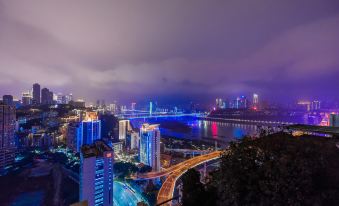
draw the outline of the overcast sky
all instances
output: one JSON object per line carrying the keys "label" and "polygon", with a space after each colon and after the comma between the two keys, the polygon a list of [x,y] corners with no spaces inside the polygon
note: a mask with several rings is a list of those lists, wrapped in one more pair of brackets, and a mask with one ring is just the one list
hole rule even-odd
{"label": "overcast sky", "polygon": [[204,0],[121,1],[65,0],[52,1],[40,0],[0,0],[0,94],[10,93],[17,97],[24,91],[30,89],[33,82],[38,82],[44,87],[50,88],[55,92],[71,92],[77,97],[81,97],[91,101],[104,98],[108,101],[117,98],[123,101],[154,99],[170,99],[174,96],[184,100],[197,99],[206,100],[233,95],[248,94],[254,92],[269,99],[318,98],[332,98],[339,95],[339,0]]}

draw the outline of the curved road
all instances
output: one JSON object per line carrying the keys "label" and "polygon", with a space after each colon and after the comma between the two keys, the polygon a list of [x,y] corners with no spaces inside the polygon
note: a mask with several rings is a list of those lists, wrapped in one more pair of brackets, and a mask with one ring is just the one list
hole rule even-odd
{"label": "curved road", "polygon": [[[215,159],[219,158],[222,152],[220,151],[216,151],[205,155],[198,156],[185,161],[174,166],[165,171],[161,172],[157,172],[160,174],[153,173],[148,176],[157,176],[164,173],[168,174],[168,176],[159,191],[157,198],[157,205],[158,205],[173,198],[173,194],[175,187],[176,182],[178,178],[184,174],[188,169],[196,167],[196,166],[209,161]],[[162,205],[170,206],[171,205],[171,201],[170,201]]]}
{"label": "curved road", "polygon": [[[212,160],[216,155],[220,155],[221,153],[220,151],[216,151],[208,154],[198,156],[185,161],[177,164],[166,169],[162,171],[156,172],[150,172],[142,174],[136,174],[138,175],[134,177],[130,177],[134,180],[142,180],[153,179],[165,176],[167,176],[176,171],[186,167],[187,164],[193,164],[198,163],[197,165],[202,163],[205,162],[205,159],[208,158],[212,157]],[[204,162],[199,162],[202,161]]]}

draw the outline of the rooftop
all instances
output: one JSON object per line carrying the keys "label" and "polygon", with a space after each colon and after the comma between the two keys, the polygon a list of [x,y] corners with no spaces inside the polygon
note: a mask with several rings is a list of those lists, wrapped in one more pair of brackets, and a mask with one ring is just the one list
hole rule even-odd
{"label": "rooftop", "polygon": [[141,128],[142,131],[151,131],[157,129],[159,129],[159,124],[153,124],[151,125],[146,123],[142,125]]}
{"label": "rooftop", "polygon": [[95,144],[87,145],[82,146],[81,151],[84,158],[95,157],[102,157],[104,153],[105,152],[109,151],[113,151],[111,147],[109,146],[104,142],[100,140],[99,140],[94,143]]}

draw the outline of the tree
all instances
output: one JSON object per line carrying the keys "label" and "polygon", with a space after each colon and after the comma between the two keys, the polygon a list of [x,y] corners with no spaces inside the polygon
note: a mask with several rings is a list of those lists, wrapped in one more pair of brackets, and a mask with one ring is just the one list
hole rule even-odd
{"label": "tree", "polygon": [[218,205],[321,205],[331,205],[339,203],[339,167],[338,165],[339,151],[332,142],[321,138],[306,137],[300,138],[296,138],[284,133],[278,133],[253,140],[246,137],[241,143],[232,143],[229,150],[222,155],[220,170],[215,175],[218,198]]}
{"label": "tree", "polygon": [[183,186],[182,193],[182,202],[184,206],[186,206],[205,205],[205,199],[204,201],[205,193],[204,186],[200,181],[200,173],[194,169],[189,169],[182,177]]}

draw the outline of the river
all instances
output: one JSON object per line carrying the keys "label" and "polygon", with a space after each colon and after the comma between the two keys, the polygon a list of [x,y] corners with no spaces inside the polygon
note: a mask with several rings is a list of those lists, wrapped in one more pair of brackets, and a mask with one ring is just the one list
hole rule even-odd
{"label": "river", "polygon": [[234,122],[223,122],[202,120],[195,117],[186,116],[188,117],[169,117],[133,119],[131,121],[132,127],[139,128],[144,123],[156,124],[160,124],[160,129],[162,137],[163,136],[173,137],[181,139],[200,140],[213,140],[227,142],[237,139],[239,139],[246,135],[252,135],[256,134],[258,130],[258,126],[251,124],[246,124]]}

